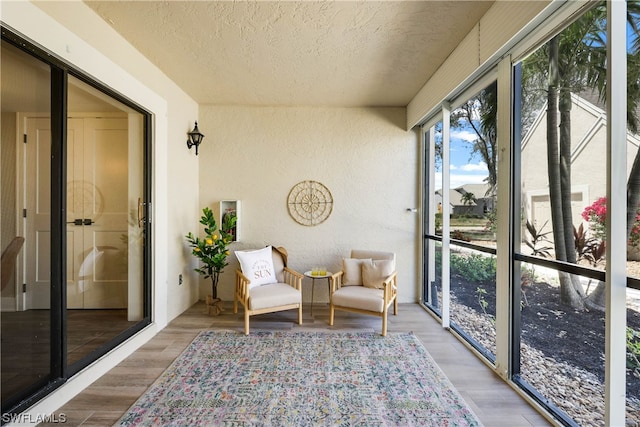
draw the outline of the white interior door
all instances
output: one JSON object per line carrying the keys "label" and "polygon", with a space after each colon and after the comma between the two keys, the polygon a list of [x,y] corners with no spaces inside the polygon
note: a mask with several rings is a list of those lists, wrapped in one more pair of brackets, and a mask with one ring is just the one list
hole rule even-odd
{"label": "white interior door", "polygon": [[[128,225],[127,221],[128,201],[128,156],[129,150],[127,118],[69,118],[67,142],[67,308],[126,308],[128,296]],[[50,290],[49,275],[50,267],[50,122],[48,118],[27,118],[26,171],[25,177],[26,227],[26,263],[27,303],[25,308],[49,308]]]}
{"label": "white interior door", "polygon": [[24,281],[27,285],[21,309],[50,309],[50,214],[51,138],[50,119],[46,117],[26,117],[25,122],[25,130],[27,137],[27,143],[23,145],[24,149],[22,157],[23,170],[24,230],[25,241],[23,249],[24,253]]}
{"label": "white interior door", "polygon": [[78,274],[82,260],[82,253],[84,246],[84,228],[81,221],[80,225],[75,225],[75,218],[83,219],[84,211],[83,202],[85,198],[82,189],[82,185],[84,173],[83,160],[84,128],[84,119],[67,119],[68,126],[67,133],[67,225],[66,229],[67,247],[67,308],[84,308],[84,285],[78,278]]}
{"label": "white interior door", "polygon": [[74,171],[73,179],[68,179],[68,211],[67,222],[68,258],[72,258],[73,268],[68,269],[67,308],[127,308],[127,271],[128,267],[127,246],[128,226],[127,222],[128,190],[128,138],[126,118],[83,118],[82,123],[82,144],[75,140],[73,151],[69,140],[69,172]]}

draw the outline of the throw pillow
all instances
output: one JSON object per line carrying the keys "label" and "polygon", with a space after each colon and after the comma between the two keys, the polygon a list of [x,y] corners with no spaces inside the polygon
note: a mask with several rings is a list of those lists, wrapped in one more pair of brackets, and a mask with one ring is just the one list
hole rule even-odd
{"label": "throw pillow", "polygon": [[268,246],[262,249],[245,251],[235,251],[235,254],[239,261],[242,273],[250,280],[249,288],[266,284],[277,283],[272,256],[272,247]]}
{"label": "throw pillow", "polygon": [[394,262],[391,260],[373,260],[362,265],[362,275],[363,285],[368,288],[383,289],[383,281],[394,272]]}
{"label": "throw pillow", "polygon": [[342,281],[342,286],[359,286],[363,284],[362,277],[362,264],[366,262],[370,262],[373,260],[369,259],[343,258],[343,269],[344,273]]}

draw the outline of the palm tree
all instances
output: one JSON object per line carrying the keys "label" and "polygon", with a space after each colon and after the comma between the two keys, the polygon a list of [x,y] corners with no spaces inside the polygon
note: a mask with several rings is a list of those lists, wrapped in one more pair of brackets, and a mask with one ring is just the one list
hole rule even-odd
{"label": "palm tree", "polygon": [[[640,1],[628,1],[627,6],[627,22],[630,28],[632,45],[627,57],[627,126],[629,131],[638,134],[639,123],[637,113],[640,100],[640,39],[639,34],[640,12]],[[640,150],[636,155],[627,182],[627,202],[626,209],[627,223],[626,236],[630,238],[640,200]],[[591,87],[597,87],[602,101],[606,101],[606,68],[594,68],[589,76]],[[600,282],[588,299],[598,307],[605,307],[605,283]],[[606,58],[606,51],[602,39],[598,43],[604,46],[594,50],[594,54]]]}
{"label": "palm tree", "polygon": [[486,180],[489,187],[485,196],[495,193],[497,182],[497,132],[496,128],[497,124],[497,82],[494,81],[477,95],[466,102],[452,112],[450,120],[452,127],[460,127],[464,125],[468,126],[473,130],[477,137],[472,143],[472,149],[471,156],[478,153],[487,166],[488,172],[488,176]]}
{"label": "palm tree", "polygon": [[[538,90],[546,93],[547,109],[547,159],[551,213],[556,259],[571,263],[576,263],[571,206],[571,93],[579,93],[588,89],[597,89],[602,100],[606,100],[606,41],[603,37],[606,33],[606,3],[601,3],[584,14],[581,18],[555,37],[525,61],[523,73],[524,92]],[[560,273],[561,291],[561,301],[576,309],[593,308],[602,309],[601,301],[596,301],[596,295],[604,294],[596,291],[586,300],[582,286],[574,275]],[[640,200],[640,159],[637,155],[629,178],[628,189],[627,213],[633,218]],[[628,108],[634,108],[629,110],[628,119],[630,129],[637,130],[637,119],[634,113],[640,99],[637,78],[640,72],[637,68],[629,74]],[[628,21],[636,36],[640,15],[639,2],[628,2]],[[636,47],[629,56],[629,65],[638,65],[638,51]],[[547,83],[545,89],[537,89],[543,80]],[[629,220],[628,233],[633,222]]]}
{"label": "palm tree", "polygon": [[471,192],[466,191],[463,195],[462,193],[461,199],[462,203],[466,206],[471,206],[476,200],[475,195]]}
{"label": "palm tree", "polygon": [[468,214],[471,210],[472,205],[476,202],[476,198],[474,194],[470,192],[465,191],[462,195],[461,197],[461,201],[467,208]]}

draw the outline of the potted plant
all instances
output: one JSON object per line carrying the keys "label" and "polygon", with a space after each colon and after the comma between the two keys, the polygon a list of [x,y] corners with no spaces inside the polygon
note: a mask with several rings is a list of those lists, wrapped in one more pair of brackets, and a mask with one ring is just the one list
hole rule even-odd
{"label": "potted plant", "polygon": [[222,216],[221,223],[221,228],[227,231],[230,235],[231,241],[237,241],[236,227],[237,225],[237,213],[235,209],[230,208],[225,210],[224,214]]}
{"label": "potted plant", "polygon": [[214,315],[218,315],[222,312],[221,301],[217,296],[217,288],[220,272],[228,265],[227,258],[229,251],[227,247],[232,241],[233,237],[230,232],[235,227],[236,217],[232,218],[224,222],[223,226],[218,230],[215,218],[210,208],[204,207],[200,223],[204,225],[205,238],[196,237],[190,232],[185,236],[192,250],[192,254],[198,258],[202,263],[201,267],[194,269],[205,278],[211,278],[212,294],[207,296],[207,300],[208,312],[214,311]]}

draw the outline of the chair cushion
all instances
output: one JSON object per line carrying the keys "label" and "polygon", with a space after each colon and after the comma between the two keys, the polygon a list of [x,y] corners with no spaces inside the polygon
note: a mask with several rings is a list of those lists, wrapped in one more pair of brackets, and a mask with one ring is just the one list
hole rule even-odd
{"label": "chair cushion", "polygon": [[383,290],[379,289],[368,288],[363,286],[349,286],[347,287],[343,287],[332,294],[332,303],[337,306],[356,308],[376,312],[383,313],[384,299]]}
{"label": "chair cushion", "polygon": [[377,259],[375,260],[383,259],[392,260],[395,262],[396,258],[395,253],[391,252],[387,252],[367,250],[357,249],[353,249],[351,252],[351,258],[370,259]]}
{"label": "chair cushion", "polygon": [[301,303],[302,300],[300,291],[287,284],[281,283],[263,285],[252,289],[251,288],[249,295],[249,309],[254,310],[281,306],[291,304]]}
{"label": "chair cushion", "polygon": [[362,266],[362,275],[363,285],[368,288],[383,289],[383,281],[393,273],[394,269],[394,262],[391,260],[372,260],[369,262],[365,262]]}
{"label": "chair cushion", "polygon": [[359,286],[363,284],[362,279],[362,264],[365,262],[370,262],[373,260],[369,259],[343,258],[343,268],[344,274],[342,280],[342,286]]}
{"label": "chair cushion", "polygon": [[273,283],[277,283],[273,261],[272,247],[268,246],[258,250],[236,251],[234,252],[239,261],[242,272],[250,281],[249,288],[250,289],[256,286]]}

